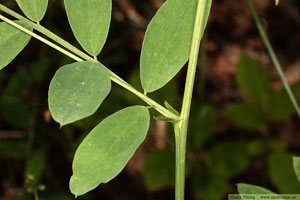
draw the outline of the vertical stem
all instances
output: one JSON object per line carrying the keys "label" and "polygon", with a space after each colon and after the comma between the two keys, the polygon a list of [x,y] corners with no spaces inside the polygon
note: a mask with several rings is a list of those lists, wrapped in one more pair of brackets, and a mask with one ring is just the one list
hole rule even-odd
{"label": "vertical stem", "polygon": [[176,181],[175,200],[184,200],[185,171],[186,149],[186,143],[188,126],[190,111],[193,89],[196,70],[199,52],[199,48],[202,35],[201,31],[204,26],[205,20],[205,9],[209,1],[210,0],[199,0],[197,8],[195,21],[193,35],[189,61],[185,86],[182,108],[180,118],[182,120],[174,124],[175,135],[176,145]]}

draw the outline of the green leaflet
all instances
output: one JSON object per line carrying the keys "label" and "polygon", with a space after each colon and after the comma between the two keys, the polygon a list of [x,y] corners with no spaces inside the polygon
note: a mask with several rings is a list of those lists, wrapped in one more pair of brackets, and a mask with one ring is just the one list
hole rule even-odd
{"label": "green leaflet", "polygon": [[108,33],[110,24],[112,4],[111,0],[66,0],[64,1],[69,22],[71,26],[73,32],[77,40],[81,45],[83,49],[93,56],[97,56],[100,52],[106,40]]}
{"label": "green leaflet", "polygon": [[237,184],[238,190],[239,193],[242,194],[275,194],[269,190],[262,187],[249,184],[241,183],[239,184]]}
{"label": "green leaflet", "polygon": [[[28,43],[31,37],[25,33],[4,22],[1,22],[0,25],[0,69],[1,69],[8,65],[24,48]],[[26,24],[19,21],[16,23],[20,24],[27,29],[32,31],[32,27],[31,27]]]}
{"label": "green leaflet", "polygon": [[31,20],[37,22],[41,21],[45,14],[47,9],[48,4],[48,0],[16,0],[19,6],[25,15]]}
{"label": "green leaflet", "polygon": [[73,162],[73,174],[70,180],[70,189],[73,194],[77,196],[84,194],[97,187],[100,183],[105,183],[109,181],[119,174],[138,147],[144,140],[149,128],[150,118],[148,109],[142,106],[132,106],[119,111],[104,119],[100,124],[95,127],[83,141],[78,148],[75,154]]}
{"label": "green leaflet", "polygon": [[300,184],[300,157],[293,157],[293,164],[295,172],[299,182]]}
{"label": "green leaflet", "polygon": [[[187,1],[181,0],[168,0],[158,11],[155,16],[151,21],[147,29],[144,40],[141,55],[141,59],[140,66],[141,64],[140,75],[143,89],[148,92],[154,91],[164,86],[167,82],[171,80],[187,61],[189,56],[194,24],[197,5],[197,0],[191,0]],[[211,7],[211,0],[206,0],[204,24],[202,31],[203,34]]]}
{"label": "green leaflet", "polygon": [[109,93],[111,88],[111,83],[108,71],[104,67],[103,65],[97,62],[87,61],[82,62],[78,62],[64,66],[57,71],[50,84],[49,92],[48,96],[49,108],[53,118],[62,126],[76,121],[86,117],[94,113]]}
{"label": "green leaflet", "polygon": [[237,72],[236,77],[238,85],[243,94],[250,98],[250,99],[263,105],[266,103],[267,99],[271,92],[271,83],[270,78],[268,72],[260,62],[250,57],[245,54],[242,54],[240,58],[239,62],[237,66]]}

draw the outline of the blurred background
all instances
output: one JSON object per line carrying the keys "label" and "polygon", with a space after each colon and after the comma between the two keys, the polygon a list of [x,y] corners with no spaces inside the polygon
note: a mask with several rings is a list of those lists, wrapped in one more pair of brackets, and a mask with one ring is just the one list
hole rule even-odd
{"label": "blurred background", "polygon": [[[186,179],[186,200],[226,200],[229,193],[237,193],[235,184],[243,182],[262,186],[278,193],[300,193],[300,187],[293,169],[291,156],[300,155],[300,125],[299,120],[285,92],[256,28],[246,0],[213,0],[213,3],[206,33],[202,42],[194,92],[188,139]],[[93,127],[97,125],[103,118],[124,107],[144,103],[136,97],[113,83],[111,92],[95,114],[85,119],[62,128],[52,120],[48,109],[47,96],[50,81],[58,68],[74,61],[36,40],[32,39],[23,52],[4,69],[0,71],[0,200],[34,199],[35,190],[41,200],[65,200],[74,199],[68,188],[68,182],[72,172],[72,161],[76,148]],[[153,119],[147,138],[121,173],[107,184],[101,184],[96,190],[76,199],[83,200],[174,200],[174,165],[175,159],[173,130],[171,124]],[[141,91],[139,75],[139,59],[144,33],[149,22],[164,0],[113,0],[113,9],[111,27],[107,42],[99,57],[102,63]],[[275,6],[274,0],[255,0],[254,4],[279,58],[288,81],[297,97],[299,95],[300,67],[299,47],[300,43],[300,0],[281,0],[279,6]],[[69,27],[62,0],[50,0],[46,16],[41,24],[76,46],[79,47]],[[178,110],[180,110],[186,71],[186,66],[162,89],[148,95],[162,104],[166,100]],[[0,0],[3,4],[16,11],[22,13],[14,0]],[[153,115],[159,117],[159,114],[153,111]]]}

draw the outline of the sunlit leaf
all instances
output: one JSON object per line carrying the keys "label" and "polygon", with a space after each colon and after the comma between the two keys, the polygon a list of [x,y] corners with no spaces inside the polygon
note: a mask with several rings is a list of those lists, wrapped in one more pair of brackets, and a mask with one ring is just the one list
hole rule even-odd
{"label": "sunlit leaf", "polygon": [[297,176],[297,177],[300,184],[300,157],[293,157],[293,162],[294,170]]}
{"label": "sunlit leaf", "polygon": [[[187,61],[189,56],[194,24],[197,5],[197,0],[181,1],[183,0],[168,0],[162,6],[151,21],[146,31],[141,54],[141,63],[140,61],[141,68],[140,73],[143,89],[148,92],[155,91],[163,86],[174,77]],[[201,34],[203,34],[211,7],[211,0],[206,0],[204,23]]]}
{"label": "sunlit leaf", "polygon": [[97,187],[99,184],[108,182],[120,173],[128,161],[145,138],[149,128],[150,118],[148,109],[142,106],[132,106],[119,111],[110,116],[105,119],[90,132],[77,149],[73,162],[73,174],[70,181],[70,188],[72,193],[77,196],[81,195]]}
{"label": "sunlit leaf", "polygon": [[252,184],[239,183],[238,185],[237,183],[238,192],[241,194],[274,194],[273,192],[269,190],[259,186],[251,185]]}
{"label": "sunlit leaf", "polygon": [[108,34],[110,24],[112,4],[111,0],[66,0],[64,1],[69,22],[76,38],[83,48],[86,51],[93,56],[97,56],[100,52],[104,45]]}
{"label": "sunlit leaf", "polygon": [[78,62],[63,66],[56,73],[50,84],[48,97],[49,107],[52,117],[62,126],[76,121],[86,117],[94,113],[109,93],[111,88],[111,83],[108,71],[103,65],[97,62],[86,61],[82,62]]}
{"label": "sunlit leaf", "polygon": [[33,21],[37,22],[41,21],[45,14],[47,9],[48,4],[48,0],[16,0],[19,6],[23,12],[27,17]]}
{"label": "sunlit leaf", "polygon": [[[5,22],[1,22],[0,25],[0,69],[1,69],[8,65],[24,48],[28,43],[31,37],[31,36],[10,25]],[[30,27],[25,23],[24,23],[17,21],[16,23],[20,24],[27,29],[32,31],[32,27]]]}

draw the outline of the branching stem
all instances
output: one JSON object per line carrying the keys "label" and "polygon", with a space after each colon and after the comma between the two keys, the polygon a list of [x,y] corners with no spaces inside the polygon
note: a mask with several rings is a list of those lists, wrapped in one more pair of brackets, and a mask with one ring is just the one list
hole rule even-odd
{"label": "branching stem", "polygon": [[[42,26],[31,21],[15,12],[4,6],[0,4],[0,10],[16,18],[25,22],[31,26],[36,30],[43,34],[54,41],[62,46],[61,47],[48,40],[29,30],[11,20],[7,18],[0,14],[0,19],[13,26],[26,33],[48,45],[64,54],[68,56],[76,61],[81,61],[85,60],[94,61],[96,60],[75,47],[58,36]],[[164,116],[171,119],[175,121],[179,121],[179,116],[178,116],[147,96],[137,90],[117,75],[113,72],[107,68],[109,72],[111,80],[117,84],[131,92],[141,99]]]}
{"label": "branching stem", "polygon": [[181,112],[180,117],[181,121],[180,121],[174,125],[176,144],[176,183],[175,200],[184,200],[185,171],[186,149],[186,145],[188,125],[189,119],[192,96],[194,84],[195,75],[196,71],[199,52],[200,43],[202,35],[201,30],[203,26],[205,14],[205,9],[208,3],[208,0],[199,0],[197,8],[195,21],[193,35],[188,67],[183,100]]}

